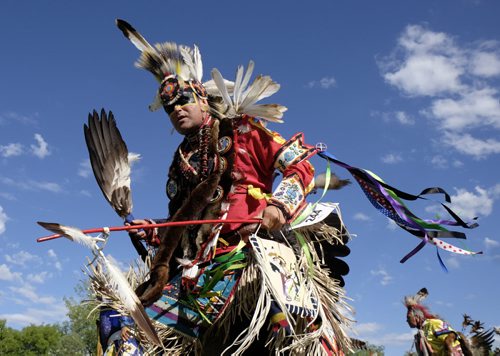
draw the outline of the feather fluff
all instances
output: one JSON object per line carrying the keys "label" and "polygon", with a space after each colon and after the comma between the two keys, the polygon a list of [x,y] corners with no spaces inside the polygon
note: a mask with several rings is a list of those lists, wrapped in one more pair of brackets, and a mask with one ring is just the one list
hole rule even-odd
{"label": "feather fluff", "polygon": [[98,241],[102,241],[102,239],[94,238],[90,236],[83,233],[80,229],[68,226],[61,225],[57,223],[41,222],[36,222],[41,226],[46,229],[57,234],[60,234],[72,241],[82,245],[88,248],[94,252],[97,252],[98,248],[97,243]]}
{"label": "feather fluff", "polygon": [[[203,85],[207,91],[208,94],[212,96],[216,96],[220,97],[221,95],[218,88],[213,79],[210,80],[205,82],[204,81]],[[234,82],[224,79],[224,83],[227,89],[227,90],[230,95],[234,92]]]}
{"label": "feather fluff", "polygon": [[232,117],[236,114],[235,109],[233,103],[233,101],[230,96],[228,90],[226,86],[223,78],[221,74],[218,70],[214,68],[211,72],[214,82],[218,89],[223,100],[227,107],[227,111],[226,114],[228,117]]}
{"label": "feather fluff", "polygon": [[130,214],[133,206],[130,188],[130,167],[127,147],[118,129],[112,111],[107,115],[105,111],[101,110],[100,117],[94,109],[93,114],[89,114],[88,121],[88,125],[84,125],[84,133],[92,168],[97,182],[106,199],[117,213],[123,218]]}
{"label": "feather fluff", "polygon": [[198,47],[195,44],[194,47],[194,53],[193,57],[194,65],[196,72],[197,75],[196,78],[199,82],[201,82],[203,77],[203,66],[202,61],[201,54]]}
{"label": "feather fluff", "polygon": [[284,121],[280,119],[283,117],[283,113],[288,109],[286,107],[276,104],[261,104],[259,105],[251,105],[245,109],[245,114],[252,116],[261,118],[270,121],[280,123]]}
{"label": "feather fluff", "polygon": [[254,62],[250,60],[245,74],[243,79],[241,85],[242,90],[244,90],[247,86],[253,73],[254,67],[255,66]]}
{"label": "feather fluff", "polygon": [[239,101],[241,94],[241,87],[243,76],[244,68],[240,65],[237,69],[233,95],[234,101],[235,103],[239,103]]}
{"label": "feather fluff", "polygon": [[[332,172],[330,175],[329,184],[327,188],[325,189],[332,190],[337,190],[342,188],[347,185],[351,184],[351,181],[348,179],[340,179],[337,175]],[[326,173],[322,173],[315,177],[315,182],[314,184],[316,189],[324,189],[326,184]]]}
{"label": "feather fluff", "polygon": [[201,82],[203,73],[201,58],[198,47],[194,45],[194,50],[186,46],[181,46],[180,50],[183,60],[189,69],[190,73],[189,77]]}
{"label": "feather fluff", "polygon": [[[275,82],[268,76],[258,75],[251,85],[247,87],[254,69],[254,62],[250,60],[246,72],[242,65],[237,68],[232,98],[225,80],[217,69],[213,69],[211,73],[215,85],[219,93],[214,93],[211,86],[209,94],[222,97],[223,100],[227,107],[224,115],[230,118],[245,114],[261,118],[268,121],[278,122],[282,122],[283,113],[286,111],[286,107],[276,104],[256,104],[257,102],[274,94],[279,90],[280,85]],[[204,84],[207,86],[213,84],[208,82]]]}

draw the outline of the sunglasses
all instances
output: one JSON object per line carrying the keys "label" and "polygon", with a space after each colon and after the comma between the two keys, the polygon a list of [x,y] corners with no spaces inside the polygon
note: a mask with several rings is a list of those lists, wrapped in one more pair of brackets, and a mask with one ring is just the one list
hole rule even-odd
{"label": "sunglasses", "polygon": [[176,106],[180,106],[182,107],[188,105],[197,103],[197,99],[195,94],[193,92],[189,91],[183,91],[181,95],[173,102],[170,104],[164,104],[164,107],[166,111],[169,115],[174,111]]}

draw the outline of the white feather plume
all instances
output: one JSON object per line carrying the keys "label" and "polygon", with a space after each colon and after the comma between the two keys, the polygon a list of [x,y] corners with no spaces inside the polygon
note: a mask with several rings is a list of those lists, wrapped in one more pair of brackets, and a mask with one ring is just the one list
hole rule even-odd
{"label": "white feather plume", "polygon": [[108,272],[108,281],[113,289],[115,290],[118,297],[139,328],[144,332],[150,341],[156,345],[161,346],[162,344],[155,330],[140,301],[123,274],[113,261],[112,257],[108,255],[106,258],[103,254],[102,259]]}
{"label": "white feather plume", "polygon": [[91,250],[96,254],[98,250],[97,242],[103,241],[103,239],[99,238],[92,237],[84,233],[79,229],[74,227],[66,226],[56,223],[42,222],[38,222],[38,224],[48,230],[57,234],[60,234],[70,240],[79,244],[86,247]]}
{"label": "white feather plume", "polygon": [[250,60],[246,72],[242,65],[237,68],[232,97],[225,80],[217,69],[213,69],[211,73],[215,85],[218,91],[218,96],[222,97],[223,101],[226,106],[225,116],[232,118],[244,114],[261,118],[268,121],[278,122],[282,122],[283,113],[286,111],[286,107],[276,104],[257,104],[257,102],[272,95],[278,91],[280,86],[269,77],[260,75],[256,77],[252,84],[248,86],[254,67],[254,62]]}
{"label": "white feather plume", "polygon": [[186,46],[181,46],[180,50],[183,59],[185,63],[188,67],[190,72],[190,78],[196,79],[197,81],[201,82],[203,74],[203,68],[201,59],[201,55],[197,46],[195,44],[194,49],[192,49]]}

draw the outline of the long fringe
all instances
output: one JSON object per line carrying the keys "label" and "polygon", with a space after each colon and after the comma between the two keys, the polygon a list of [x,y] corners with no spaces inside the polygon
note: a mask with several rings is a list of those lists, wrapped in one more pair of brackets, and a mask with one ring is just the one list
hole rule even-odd
{"label": "long fringe", "polygon": [[[343,239],[339,235],[340,231],[334,231],[328,226],[317,226],[303,233],[313,261],[313,266],[304,252],[299,256],[296,266],[296,272],[304,275],[309,297],[318,301],[316,314],[307,319],[289,312],[284,302],[272,296],[277,294],[274,286],[264,271],[262,257],[252,249],[247,256],[247,267],[245,268],[234,292],[234,299],[217,322],[208,330],[202,339],[189,337],[153,320],[153,324],[164,345],[163,350],[151,344],[140,330],[136,330],[136,334],[147,355],[154,355],[161,351],[169,355],[183,355],[187,354],[204,355],[204,348],[210,347],[210,335],[225,335],[223,342],[227,347],[222,354],[242,355],[259,336],[262,329],[266,327],[272,300],[276,302],[284,313],[292,331],[291,335],[286,336],[283,329],[273,336],[269,330],[267,345],[271,353],[278,354],[288,353],[292,355],[323,355],[327,354],[321,343],[321,338],[333,339],[341,350],[347,351],[352,349],[350,339],[347,335],[347,330],[353,321],[353,311],[349,304],[343,288],[332,278],[328,269],[322,266],[317,242],[324,239],[336,243],[342,243]],[[125,310],[115,291],[108,284],[105,270],[97,261],[87,267],[92,292],[96,297],[95,310],[105,306],[125,315]],[[127,276],[130,285],[134,288],[148,278],[150,259],[145,262],[137,261],[130,267]],[[243,317],[251,322],[234,340],[227,340],[231,329]],[[312,323],[316,325],[317,329],[311,329]]]}

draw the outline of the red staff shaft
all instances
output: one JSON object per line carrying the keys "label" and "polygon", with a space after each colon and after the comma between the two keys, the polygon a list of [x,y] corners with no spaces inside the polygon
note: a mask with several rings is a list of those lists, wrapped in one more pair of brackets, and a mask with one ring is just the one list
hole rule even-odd
{"label": "red staff shaft", "polygon": [[[216,219],[212,220],[199,220],[185,221],[169,222],[153,224],[138,225],[122,226],[108,227],[109,231],[119,231],[135,229],[148,229],[160,227],[172,226],[195,225],[208,224],[241,223],[259,223],[263,220],[259,219],[233,219],[219,220]],[[38,242],[42,242],[55,239],[62,237],[62,234],[53,234],[53,235],[42,237],[35,240]],[[82,230],[83,233],[97,233],[104,232],[105,228],[94,228],[90,229]]]}

